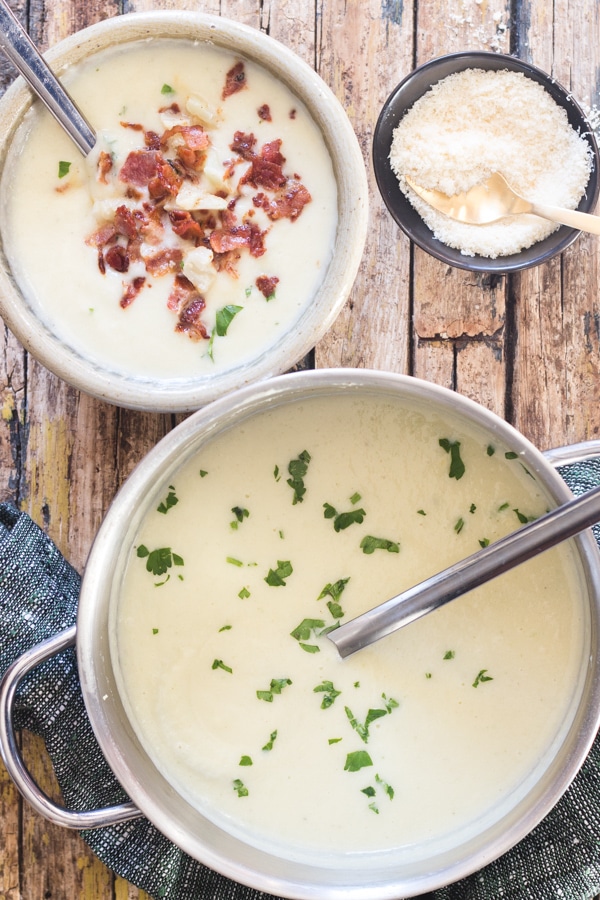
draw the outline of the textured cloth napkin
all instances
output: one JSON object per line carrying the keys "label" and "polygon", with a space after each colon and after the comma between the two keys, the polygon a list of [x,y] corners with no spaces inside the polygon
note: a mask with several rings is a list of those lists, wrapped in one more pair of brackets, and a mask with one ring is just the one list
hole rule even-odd
{"label": "textured cloth napkin", "polygon": [[[573,784],[542,823],[515,848],[477,874],[426,896],[432,900],[586,900],[600,892],[600,736]],[[80,578],[54,545],[27,515],[6,504],[0,504],[0,676],[23,651],[75,623]],[[89,809],[121,802],[127,799],[102,756],[88,720],[80,688],[74,650],[67,650],[35,669],[20,686],[15,712],[15,724],[43,736],[68,808]],[[108,867],[158,900],[266,900],[271,896],[236,884],[188,857],[143,818],[119,825],[83,832],[84,840]],[[560,468],[560,473],[576,495],[600,483],[600,458]],[[594,526],[595,537],[600,542],[600,527]]]}

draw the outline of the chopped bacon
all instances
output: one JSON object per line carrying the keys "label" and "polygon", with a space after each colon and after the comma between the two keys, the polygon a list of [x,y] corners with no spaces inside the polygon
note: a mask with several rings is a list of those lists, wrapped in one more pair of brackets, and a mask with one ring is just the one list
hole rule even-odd
{"label": "chopped bacon", "polygon": [[262,275],[257,277],[256,281],[256,285],[260,292],[264,295],[267,300],[272,297],[275,293],[276,286],[279,282],[279,278],[276,276],[270,276]]}
{"label": "chopped bacon", "polygon": [[235,93],[247,87],[244,64],[241,60],[233,66],[226,74],[226,80],[222,92],[221,98],[223,100]]}
{"label": "chopped bacon", "polygon": [[183,308],[184,304],[190,300],[194,295],[198,293],[196,288],[193,284],[187,277],[180,273],[175,276],[174,283],[167,302],[168,309],[172,311],[178,312]]}
{"label": "chopped bacon", "polygon": [[114,245],[107,250],[104,257],[106,264],[116,271],[123,273],[128,271],[130,260],[126,248],[120,245]]}
{"label": "chopped bacon", "polygon": [[196,341],[203,339],[208,339],[209,335],[205,327],[200,318],[202,312],[206,305],[204,298],[198,292],[195,297],[181,309],[175,331],[179,333],[186,333],[191,340]]}
{"label": "chopped bacon", "polygon": [[149,203],[144,203],[143,208],[145,214],[144,221],[140,226],[141,233],[145,242],[152,245],[156,245],[160,243],[164,236],[164,227],[160,208]]}
{"label": "chopped bacon", "polygon": [[182,251],[178,248],[166,248],[151,256],[144,259],[147,271],[153,276],[158,277],[177,270],[180,268],[183,257]]}
{"label": "chopped bacon", "polygon": [[234,225],[227,228],[213,230],[210,236],[210,247],[217,253],[224,253],[242,247],[248,247],[252,256],[259,257],[265,253],[264,238],[265,233],[254,223],[245,223],[240,225]]}
{"label": "chopped bacon", "polygon": [[85,241],[86,245],[99,248],[106,246],[116,235],[116,229],[113,223],[106,223],[90,235],[88,237]]}
{"label": "chopped bacon", "polygon": [[253,197],[253,203],[255,207],[263,209],[272,222],[282,218],[288,218],[292,221],[295,221],[312,198],[305,186],[299,182],[291,181],[287,190],[281,192],[271,199],[261,192]]}
{"label": "chopped bacon", "polygon": [[133,123],[121,121],[120,123],[121,127],[132,130],[137,131],[142,131],[144,130],[142,125],[138,123]]}
{"label": "chopped bacon", "polygon": [[241,183],[250,183],[254,188],[261,187],[271,191],[275,191],[280,189],[285,186],[287,180],[281,165],[259,156],[255,156],[248,171],[242,176]]}
{"label": "chopped bacon", "polygon": [[258,108],[257,112],[260,119],[266,121],[271,122],[272,118],[270,108],[268,104],[263,104]]}
{"label": "chopped bacon", "polygon": [[148,185],[151,180],[156,177],[159,164],[162,160],[162,156],[159,152],[152,150],[142,150],[131,151],[128,155],[119,173],[119,179],[124,182],[142,187]]}
{"label": "chopped bacon", "polygon": [[113,164],[111,155],[105,151],[101,151],[98,158],[97,168],[98,170],[98,181],[104,184],[108,183],[107,177],[106,177],[112,168]]}
{"label": "chopped bacon", "polygon": [[184,239],[193,241],[196,243],[200,242],[204,236],[204,232],[200,224],[194,218],[189,211],[181,210],[170,210],[169,217],[173,231],[178,235]]}
{"label": "chopped bacon", "polygon": [[98,267],[100,272],[104,275],[106,271],[104,256],[102,251],[99,247],[97,254]]}
{"label": "chopped bacon", "polygon": [[179,104],[174,102],[168,106],[164,106],[158,109],[159,113],[171,112],[178,115],[181,111]]}
{"label": "chopped bacon", "polygon": [[136,240],[138,237],[138,220],[135,214],[126,205],[121,205],[115,210],[114,225],[117,232],[130,240]]}
{"label": "chopped bacon", "polygon": [[145,276],[139,276],[134,278],[132,282],[127,287],[120,301],[121,308],[125,309],[133,302],[140,292],[144,285],[146,280]]}
{"label": "chopped bacon", "polygon": [[161,161],[157,169],[155,177],[150,180],[148,184],[148,189],[150,197],[155,200],[161,200],[170,195],[175,197],[180,189],[183,182],[183,176],[178,173],[170,162],[165,160],[161,157]]}
{"label": "chopped bacon", "polygon": [[231,277],[237,279],[239,275],[237,268],[237,263],[240,258],[240,252],[238,249],[222,253],[218,253],[214,252],[213,257],[213,264],[217,272],[225,272]]}
{"label": "chopped bacon", "polygon": [[155,132],[151,130],[145,132],[144,136],[144,140],[145,144],[149,149],[154,150],[160,150],[161,144],[161,137]]}
{"label": "chopped bacon", "polygon": [[296,118],[297,112],[295,108],[292,108],[289,113],[289,118],[293,120]]}
{"label": "chopped bacon", "polygon": [[261,149],[260,156],[267,161],[282,166],[286,160],[285,157],[281,154],[280,150],[282,142],[281,139],[277,139],[270,142],[266,142]]}
{"label": "chopped bacon", "polygon": [[176,125],[164,132],[161,138],[161,142],[164,146],[174,135],[180,135],[183,139],[187,147],[194,150],[206,150],[210,143],[209,136],[200,125],[193,125],[189,126],[183,125]]}
{"label": "chopped bacon", "polygon": [[252,134],[246,134],[240,131],[235,132],[233,141],[230,146],[232,150],[240,155],[243,159],[250,160],[255,156],[253,148],[256,144],[256,137]]}

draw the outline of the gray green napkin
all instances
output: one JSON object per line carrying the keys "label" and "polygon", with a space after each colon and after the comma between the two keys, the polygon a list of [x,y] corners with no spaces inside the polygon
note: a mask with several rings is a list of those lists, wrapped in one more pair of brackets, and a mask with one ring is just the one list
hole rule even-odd
{"label": "gray green napkin", "polygon": [[[599,736],[574,783],[544,821],[523,841],[504,856],[469,878],[428,895],[429,900],[585,900],[600,893],[600,740]],[[0,676],[23,651],[75,623],[80,577],[36,524],[9,504],[0,504]],[[34,670],[21,685],[15,710],[15,724],[43,736],[68,808],[90,809],[122,802],[126,796],[105,761],[91,729],[80,689],[75,653],[68,649]],[[106,866],[159,900],[266,900],[270,895],[236,884],[188,857],[143,818],[118,825],[84,832],[82,836]],[[560,473],[576,495],[600,483],[600,458],[560,468]],[[595,537],[600,543],[600,527],[594,526]]]}

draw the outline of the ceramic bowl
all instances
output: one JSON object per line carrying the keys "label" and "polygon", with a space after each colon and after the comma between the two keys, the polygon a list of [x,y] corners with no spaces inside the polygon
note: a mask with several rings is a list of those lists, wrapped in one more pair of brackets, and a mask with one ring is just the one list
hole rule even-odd
{"label": "ceramic bowl", "polygon": [[[331,258],[310,302],[304,305],[296,319],[279,331],[273,342],[242,362],[232,361],[219,370],[180,375],[136,376],[116,371],[117,366],[92,359],[57,334],[49,318],[37,312],[17,283],[7,260],[5,239],[0,246],[0,315],[25,348],[50,371],[80,390],[119,406],[155,411],[189,412],[240,386],[286,371],[305,356],[331,325],[347,298],[360,262],[366,234],[367,190],[365,167],[355,134],[341,105],[319,76],[289,49],[259,31],[232,21],[195,12],[156,11],[112,17],[67,38],[47,53],[47,60],[59,75],[98,51],[150,39],[171,38],[197,42],[200,53],[203,46],[223,48],[237,59],[252,61],[291,90],[305,108],[321,133],[332,163],[337,189],[337,226]],[[4,169],[11,144],[32,103],[31,92],[19,77],[0,101],[0,176]],[[68,272],[48,272],[48,278],[61,278],[67,295],[70,289]],[[94,123],[94,109],[85,110],[86,117]]]}
{"label": "ceramic bowl", "polygon": [[565,109],[570,124],[588,143],[592,154],[593,166],[585,194],[577,208],[584,212],[593,212],[598,198],[600,160],[597,143],[592,129],[583,111],[570,93],[550,76],[537,67],[511,56],[489,52],[475,52],[467,51],[435,58],[414,70],[394,89],[384,104],[375,128],[373,142],[373,161],[377,183],[385,204],[393,218],[410,239],[422,249],[448,265],[477,272],[503,274],[527,268],[546,262],[572,244],[581,232],[563,225],[547,237],[518,253],[494,259],[478,256],[468,256],[438,240],[399,188],[397,177],[390,164],[389,155],[395,128],[414,103],[435,84],[453,74],[467,69],[504,70],[520,73],[542,85],[559,106]]}

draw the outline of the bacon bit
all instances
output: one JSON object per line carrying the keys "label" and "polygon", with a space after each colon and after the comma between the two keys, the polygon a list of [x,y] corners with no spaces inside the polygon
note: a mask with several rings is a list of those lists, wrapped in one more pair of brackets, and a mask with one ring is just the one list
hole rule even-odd
{"label": "bacon bit", "polygon": [[183,252],[178,248],[166,248],[151,256],[144,259],[147,271],[154,277],[158,277],[179,269],[183,258]]}
{"label": "bacon bit", "polygon": [[161,137],[155,132],[151,130],[145,132],[144,136],[144,140],[145,144],[149,149],[154,150],[160,150],[161,144]]}
{"label": "bacon bit", "polygon": [[237,279],[239,275],[237,268],[237,263],[239,260],[241,255],[238,249],[223,253],[214,253],[213,258],[213,264],[217,272],[225,272],[231,277]]}
{"label": "bacon bit", "polygon": [[142,187],[147,186],[151,180],[157,176],[158,168],[162,161],[162,154],[153,150],[134,150],[129,153],[119,173],[119,179],[124,182]]}
{"label": "bacon bit", "polygon": [[105,254],[105,261],[110,267],[116,271],[123,273],[128,271],[130,262],[126,247],[119,245],[115,245],[110,247]]}
{"label": "bacon bit", "polygon": [[255,154],[253,149],[256,144],[256,137],[252,134],[246,134],[240,131],[235,132],[233,141],[230,146],[232,150],[240,155],[243,159],[250,160],[254,158]]}
{"label": "bacon bit", "polygon": [[131,305],[140,292],[144,285],[146,280],[145,276],[138,276],[128,285],[120,301],[120,306],[124,309]]}
{"label": "bacon bit", "polygon": [[103,253],[101,249],[98,249],[97,255],[98,267],[102,275],[104,275],[106,271],[106,268]]}
{"label": "bacon bit", "polygon": [[126,205],[121,205],[115,210],[114,225],[117,232],[130,240],[136,240],[138,237],[138,221],[136,216]]}
{"label": "bacon bit", "polygon": [[111,241],[116,235],[116,229],[113,223],[107,223],[89,236],[85,241],[86,245],[99,248],[103,247]]}
{"label": "bacon bit", "polygon": [[244,67],[244,63],[240,61],[233,66],[226,74],[226,79],[221,96],[223,100],[235,93],[247,87],[246,77]]}
{"label": "bacon bit", "polygon": [[145,220],[140,229],[144,239],[148,244],[155,245],[159,244],[162,240],[164,236],[164,226],[162,220],[160,208],[146,202],[143,206],[144,211],[146,214]]}
{"label": "bacon bit", "polygon": [[266,121],[271,122],[272,118],[269,105],[267,104],[263,104],[258,108],[257,112],[260,119]]}
{"label": "bacon bit", "polygon": [[184,239],[194,241],[197,245],[205,235],[200,225],[193,217],[189,211],[181,210],[170,210],[169,217],[173,231],[178,235]]}
{"label": "bacon bit", "polygon": [[255,207],[263,209],[272,222],[282,218],[288,218],[292,221],[296,220],[302,212],[304,208],[312,199],[311,195],[301,182],[291,181],[287,190],[278,194],[275,198],[271,199],[261,192],[253,197],[253,203]]}
{"label": "bacon bit", "polygon": [[164,113],[169,111],[175,114],[179,114],[181,111],[179,104],[174,102],[167,106],[160,107],[158,111],[160,113]]}
{"label": "bacon bit", "polygon": [[137,191],[134,187],[128,186],[125,192],[126,198],[136,200],[140,200],[143,196],[141,192]]}
{"label": "bacon bit", "polygon": [[97,171],[98,169],[98,181],[104,184],[108,183],[107,177],[106,177],[113,167],[113,161],[111,155],[105,151],[101,151],[98,158]]}
{"label": "bacon bit", "polygon": [[198,293],[194,285],[187,277],[180,273],[175,276],[174,283],[167,302],[167,308],[172,311],[179,312],[183,307],[194,295]]}
{"label": "bacon bit", "polygon": [[289,118],[293,120],[296,118],[297,112],[295,108],[294,108],[290,110],[289,114]]}
{"label": "bacon bit", "polygon": [[198,292],[195,297],[181,310],[175,331],[179,333],[186,333],[191,340],[196,341],[209,338],[209,335],[205,327],[200,318],[202,312],[206,305],[204,298]]}
{"label": "bacon bit", "polygon": [[209,237],[211,249],[217,253],[224,253],[242,247],[248,247],[251,255],[258,258],[265,253],[264,238],[265,232],[261,231],[256,223],[246,223],[239,225],[234,225],[230,227],[214,230]]}
{"label": "bacon bit", "polygon": [[121,121],[120,123],[121,127],[132,130],[137,131],[142,131],[144,130],[142,125],[138,123],[132,123]]}
{"label": "bacon bit", "polygon": [[183,182],[183,176],[176,172],[174,168],[168,161],[164,160],[159,153],[161,162],[157,168],[155,177],[148,182],[148,189],[150,197],[154,200],[160,200],[165,198],[170,195],[175,197],[180,189]]}
{"label": "bacon bit", "polygon": [[161,138],[161,142],[163,146],[175,135],[180,135],[184,140],[187,147],[196,150],[203,150],[207,149],[210,143],[209,136],[200,125],[193,125],[189,126],[183,125],[176,125],[164,132]]}
{"label": "bacon bit", "polygon": [[272,163],[282,166],[286,159],[281,153],[280,150],[282,142],[280,138],[266,143],[262,147],[260,154],[262,158]]}
{"label": "bacon bit", "polygon": [[267,300],[272,297],[275,293],[276,286],[279,282],[279,278],[276,276],[270,276],[262,275],[257,277],[256,281],[256,285],[260,292],[264,295]]}

